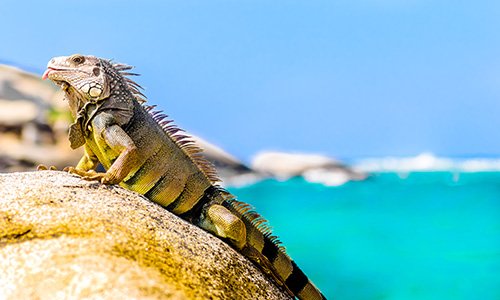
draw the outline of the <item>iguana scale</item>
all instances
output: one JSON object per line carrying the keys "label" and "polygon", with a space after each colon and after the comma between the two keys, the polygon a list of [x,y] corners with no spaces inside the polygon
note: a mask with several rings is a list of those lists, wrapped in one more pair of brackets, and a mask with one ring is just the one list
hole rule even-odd
{"label": "iguana scale", "polygon": [[[76,167],[68,167],[68,171],[88,180],[97,180],[104,184],[117,184],[143,195],[177,215],[222,239],[257,265],[279,285],[292,295],[302,299],[326,299],[289,257],[267,225],[266,221],[247,204],[235,200],[233,196],[217,184],[219,180],[212,165],[204,159],[200,148],[163,114],[144,104],[145,98],[139,85],[129,78],[132,67],[96,57],[76,54],[51,59],[43,76],[58,84],[64,91],[75,121],[70,127],[69,138],[72,148],[84,147],[85,152]],[[95,171],[99,163],[108,171],[103,173]]]}

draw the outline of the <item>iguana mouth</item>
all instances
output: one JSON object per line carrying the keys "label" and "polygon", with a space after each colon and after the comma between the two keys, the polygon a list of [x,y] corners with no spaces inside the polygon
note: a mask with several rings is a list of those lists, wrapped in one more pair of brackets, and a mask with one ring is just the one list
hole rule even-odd
{"label": "iguana mouth", "polygon": [[43,80],[47,79],[50,73],[50,72],[55,71],[63,71],[63,69],[59,69],[51,67],[48,67],[45,72],[44,72],[42,76],[42,80]]}
{"label": "iguana mouth", "polygon": [[42,76],[42,80],[48,79],[51,72],[56,72],[71,71],[71,69],[63,68],[61,68],[47,67],[46,71],[44,72]]}
{"label": "iguana mouth", "polygon": [[[64,71],[68,70],[69,69],[55,68],[51,67],[47,67],[47,70],[43,73],[42,77],[42,81],[50,77],[49,76],[51,72]],[[62,90],[66,91],[69,87],[69,83],[63,80],[59,80],[51,78],[52,81],[54,81],[54,83],[61,87]]]}

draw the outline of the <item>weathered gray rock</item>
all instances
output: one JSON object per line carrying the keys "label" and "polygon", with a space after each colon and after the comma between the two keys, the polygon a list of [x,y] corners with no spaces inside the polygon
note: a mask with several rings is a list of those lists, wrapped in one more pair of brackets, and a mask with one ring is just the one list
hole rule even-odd
{"label": "weathered gray rock", "polygon": [[93,182],[87,182],[63,172],[44,171],[41,172],[0,174],[0,295],[7,299],[215,299],[290,299],[283,292],[269,281],[254,265],[217,238],[184,221],[141,196],[116,186],[106,186]]}
{"label": "weathered gray rock", "polygon": [[40,75],[30,73],[14,67],[0,65],[0,152],[2,157],[0,161],[0,172],[5,171],[33,170],[36,165],[42,163],[62,168],[68,165],[73,165],[78,161],[81,151],[70,151],[69,144],[67,140],[67,129],[70,122],[67,104],[63,101],[59,90],[52,82],[42,81]]}
{"label": "weathered gray rock", "polygon": [[197,136],[192,136],[195,143],[204,150],[203,154],[207,160],[211,162],[216,168],[224,186],[237,186],[251,184],[261,180],[266,177],[264,174],[254,171],[239,160],[221,148]]}
{"label": "weathered gray rock", "polygon": [[313,154],[307,154],[280,152],[274,152],[270,151],[260,153],[253,158],[252,167],[255,171],[270,175],[280,179],[287,179],[291,177],[300,176],[311,182],[315,182],[333,186],[341,185],[349,181],[357,181],[366,179],[367,175],[348,166],[334,159],[323,155]]}

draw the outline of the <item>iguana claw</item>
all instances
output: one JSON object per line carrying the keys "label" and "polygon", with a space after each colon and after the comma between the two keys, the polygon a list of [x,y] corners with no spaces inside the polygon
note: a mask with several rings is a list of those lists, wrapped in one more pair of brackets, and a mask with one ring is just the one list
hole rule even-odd
{"label": "iguana claw", "polygon": [[100,181],[100,182],[105,184],[106,182],[105,177],[106,179],[106,173],[96,173],[95,171],[93,175],[91,175],[83,176],[82,179],[89,181]]}
{"label": "iguana claw", "polygon": [[68,166],[66,167],[62,170],[71,174],[76,173],[74,172],[75,168],[71,166]]}
{"label": "iguana claw", "polygon": [[71,174],[75,174],[79,176],[83,179],[89,181],[98,181],[102,183],[103,184],[111,184],[116,183],[109,180],[107,173],[96,172],[95,170],[93,170],[85,171],[77,169],[73,167],[66,167],[65,170]]}
{"label": "iguana claw", "polygon": [[37,166],[37,171],[52,170],[56,170],[58,169],[54,166],[47,167],[46,165],[41,164]]}

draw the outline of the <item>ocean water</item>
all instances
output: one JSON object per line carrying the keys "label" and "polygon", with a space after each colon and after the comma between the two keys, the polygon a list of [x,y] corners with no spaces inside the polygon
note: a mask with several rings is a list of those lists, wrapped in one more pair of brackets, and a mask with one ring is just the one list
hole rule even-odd
{"label": "ocean water", "polygon": [[269,220],[275,232],[281,239],[290,255],[328,298],[340,300],[373,299],[469,299],[500,300],[500,172],[443,172],[413,172],[403,173],[387,172],[375,173],[366,181],[349,183],[336,187],[330,187],[296,178],[285,181],[267,180],[249,186],[229,189],[241,200],[253,204],[262,215]]}

